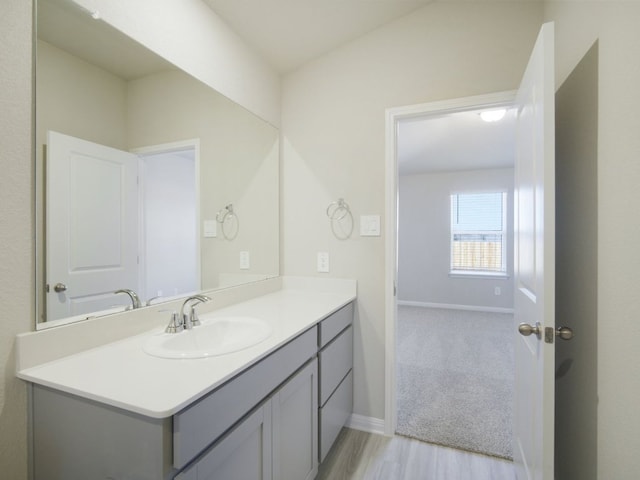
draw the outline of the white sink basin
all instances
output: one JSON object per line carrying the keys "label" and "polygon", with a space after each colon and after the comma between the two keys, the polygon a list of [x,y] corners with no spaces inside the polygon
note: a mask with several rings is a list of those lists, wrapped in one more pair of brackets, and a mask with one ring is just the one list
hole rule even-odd
{"label": "white sink basin", "polygon": [[246,349],[263,341],[271,335],[272,329],[269,324],[259,318],[239,316],[213,318],[203,321],[201,325],[179,333],[162,333],[153,335],[147,339],[143,346],[143,350],[150,355],[163,358],[178,359],[191,359],[222,355]]}

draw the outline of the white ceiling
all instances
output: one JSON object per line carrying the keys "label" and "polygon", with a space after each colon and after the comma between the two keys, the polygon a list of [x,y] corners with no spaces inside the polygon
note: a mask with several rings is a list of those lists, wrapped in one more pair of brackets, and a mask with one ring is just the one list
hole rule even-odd
{"label": "white ceiling", "polygon": [[295,69],[305,63],[388,22],[405,15],[432,2],[434,0],[204,0],[213,10],[278,72],[285,73]]}
{"label": "white ceiling", "polygon": [[513,167],[515,151],[515,113],[510,109],[502,120],[490,123],[484,121],[480,118],[479,111],[458,112],[442,116],[429,116],[413,118],[400,121],[398,128],[397,155],[399,174],[403,175],[458,170],[466,170]]}
{"label": "white ceiling", "polygon": [[126,80],[130,80],[154,73],[175,68],[173,65],[104,22],[92,20],[88,11],[67,0],[38,0],[37,11],[37,34],[38,38]]}

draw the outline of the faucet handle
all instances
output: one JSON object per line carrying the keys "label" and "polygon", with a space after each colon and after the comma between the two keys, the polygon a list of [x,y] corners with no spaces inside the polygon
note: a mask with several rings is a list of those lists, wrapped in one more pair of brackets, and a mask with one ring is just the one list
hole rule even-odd
{"label": "faucet handle", "polygon": [[165,329],[165,333],[178,333],[184,330],[184,325],[183,320],[177,312],[172,312],[171,319],[168,325]]}
{"label": "faucet handle", "polygon": [[[187,298],[182,305],[181,314],[183,318],[183,324],[185,329],[190,329],[194,326],[200,325],[201,323],[196,313],[195,308],[196,304],[207,302],[211,300],[210,298],[204,295],[198,294],[199,295],[194,295]],[[189,315],[185,313],[185,307],[191,303]]]}
{"label": "faucet handle", "polygon": [[146,302],[145,305],[146,306],[151,306],[153,301],[159,299],[163,297],[160,295],[149,298]]}
{"label": "faucet handle", "polygon": [[191,306],[190,317],[191,325],[194,326],[200,326],[201,322],[198,316],[197,312],[194,305]]}

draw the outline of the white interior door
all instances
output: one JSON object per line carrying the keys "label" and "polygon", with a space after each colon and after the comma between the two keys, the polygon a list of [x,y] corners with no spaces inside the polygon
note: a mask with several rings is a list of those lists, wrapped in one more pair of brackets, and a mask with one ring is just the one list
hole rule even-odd
{"label": "white interior door", "polygon": [[46,243],[47,321],[106,309],[118,304],[130,304],[128,297],[114,295],[114,291],[121,288],[138,289],[138,202],[137,183],[138,157],[132,154],[55,132],[49,131],[47,143],[46,203]]}
{"label": "white interior door", "polygon": [[[554,85],[554,35],[553,24],[544,24],[540,32],[517,95],[516,104],[518,110],[517,145],[515,172],[515,326],[523,334],[516,334],[516,361],[514,457],[518,480],[554,480],[554,441],[555,297],[555,190]],[[526,323],[530,328],[519,326]]]}

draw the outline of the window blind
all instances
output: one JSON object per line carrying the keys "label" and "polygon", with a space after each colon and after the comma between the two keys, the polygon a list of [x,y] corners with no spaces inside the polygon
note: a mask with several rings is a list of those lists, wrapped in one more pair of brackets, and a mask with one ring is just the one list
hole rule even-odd
{"label": "window blind", "polygon": [[502,273],[506,272],[506,192],[493,192],[491,193],[464,193],[451,195],[451,271],[463,273]]}

